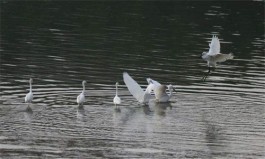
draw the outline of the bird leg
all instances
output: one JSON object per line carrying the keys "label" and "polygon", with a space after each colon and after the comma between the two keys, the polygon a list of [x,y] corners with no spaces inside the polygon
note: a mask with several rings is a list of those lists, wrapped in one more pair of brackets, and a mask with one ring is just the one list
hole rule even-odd
{"label": "bird leg", "polygon": [[83,104],[78,104],[78,108],[81,109],[83,109]]}
{"label": "bird leg", "polygon": [[203,77],[202,79],[204,82],[209,75],[211,71],[211,67],[208,67],[208,71]]}
{"label": "bird leg", "polygon": [[32,111],[30,107],[30,103],[29,103],[26,110],[27,111],[29,112]]}

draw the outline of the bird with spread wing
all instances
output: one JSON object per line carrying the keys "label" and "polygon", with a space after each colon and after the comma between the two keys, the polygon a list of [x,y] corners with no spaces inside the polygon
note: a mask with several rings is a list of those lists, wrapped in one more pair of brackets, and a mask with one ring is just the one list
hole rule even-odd
{"label": "bird with spread wing", "polygon": [[213,36],[210,45],[209,43],[209,47],[210,47],[208,52],[203,52],[201,58],[205,61],[207,61],[208,70],[207,74],[203,77],[203,80],[204,82],[209,75],[211,71],[212,70],[210,69],[215,70],[216,66],[217,63],[227,61],[225,60],[233,59],[233,57],[234,57],[232,53],[226,54],[224,54],[220,53],[220,42],[217,36]]}

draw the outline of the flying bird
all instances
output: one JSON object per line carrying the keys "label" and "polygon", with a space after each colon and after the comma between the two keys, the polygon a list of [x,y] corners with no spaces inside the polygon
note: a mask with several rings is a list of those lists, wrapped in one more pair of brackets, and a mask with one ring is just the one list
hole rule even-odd
{"label": "flying bird", "polygon": [[226,54],[224,54],[220,53],[220,42],[217,36],[213,36],[210,45],[209,43],[209,47],[210,47],[208,52],[203,52],[201,56],[204,61],[207,61],[208,71],[206,75],[202,78],[204,82],[209,75],[211,71],[212,70],[210,69],[215,70],[216,66],[217,63],[227,61],[225,60],[233,59],[233,57],[234,57],[232,53]]}

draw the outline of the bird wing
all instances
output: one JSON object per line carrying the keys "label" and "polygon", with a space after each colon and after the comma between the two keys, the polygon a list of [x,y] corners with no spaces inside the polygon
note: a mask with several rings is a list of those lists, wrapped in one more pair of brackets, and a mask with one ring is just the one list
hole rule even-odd
{"label": "bird wing", "polygon": [[85,96],[83,92],[79,94],[77,98],[77,103],[81,103],[85,102]]}
{"label": "bird wing", "polygon": [[149,84],[146,89],[148,93],[150,93],[157,87],[155,86],[159,86],[162,85],[158,82],[150,78],[147,78],[147,81]]}
{"label": "bird wing", "polygon": [[129,91],[138,101],[138,102],[142,102],[143,101],[144,93],[143,89],[140,86],[131,76],[130,78],[130,75],[126,72],[123,73],[123,78],[124,82],[126,85]]}
{"label": "bird wing", "polygon": [[209,45],[210,47],[208,55],[209,54],[210,55],[214,55],[220,53],[220,42],[217,36],[213,36],[212,39],[211,43]]}
{"label": "bird wing", "polygon": [[156,86],[162,85],[160,83],[154,80],[150,78],[150,80],[152,80],[153,84]]}
{"label": "bird wing", "polygon": [[232,58],[234,57],[232,53],[228,54],[224,54],[218,53],[220,54],[217,54],[213,56],[210,57],[214,60],[212,61],[219,62],[223,62],[230,59],[234,59]]}
{"label": "bird wing", "polygon": [[114,104],[120,104],[121,103],[121,99],[117,96],[115,96],[113,100]]}
{"label": "bird wing", "polygon": [[32,101],[33,99],[33,93],[29,92],[25,97],[25,102],[27,103]]}

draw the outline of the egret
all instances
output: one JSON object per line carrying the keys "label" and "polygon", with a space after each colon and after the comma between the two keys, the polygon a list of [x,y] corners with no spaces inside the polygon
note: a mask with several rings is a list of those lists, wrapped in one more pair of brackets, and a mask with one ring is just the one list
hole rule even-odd
{"label": "egret", "polygon": [[146,88],[145,92],[136,81],[126,72],[123,73],[123,78],[124,82],[126,85],[129,91],[134,97],[137,101],[146,105],[148,104],[150,99],[151,99],[151,95]]}
{"label": "egret", "polygon": [[117,108],[117,104],[120,104],[121,102],[120,96],[119,98],[118,95],[118,87],[119,83],[117,81],[115,85],[116,85],[116,94],[114,98],[113,99],[113,103],[115,104],[115,108]]}
{"label": "egret", "polygon": [[[155,96],[156,98],[156,102],[168,102],[171,97],[172,97],[173,93],[174,90],[175,92],[175,90],[171,84],[167,86],[166,85],[162,85],[158,86],[154,89]],[[166,89],[168,88],[170,92],[169,93],[169,94],[166,93]]]}
{"label": "egret", "polygon": [[206,78],[207,78],[211,71],[211,67],[214,71],[215,70],[217,61],[218,62],[223,62],[230,59],[234,59],[232,58],[234,57],[232,53],[226,54],[224,54],[220,53],[220,42],[217,36],[213,36],[210,45],[209,43],[209,47],[210,47],[208,52],[203,52],[201,58],[205,61],[207,61],[208,68],[208,72],[207,73],[203,78],[204,82]]}
{"label": "egret", "polygon": [[85,80],[82,82],[83,90],[77,97],[77,102],[80,108],[81,105],[82,107],[83,105],[83,104],[85,101],[85,87],[86,81]]}
{"label": "egret", "polygon": [[154,90],[156,87],[162,85],[160,83],[150,78],[147,78],[148,85],[146,89],[148,93],[150,93],[151,95],[152,91],[154,91]]}
{"label": "egret", "polygon": [[28,109],[29,107],[29,106],[33,99],[32,85],[33,80],[31,77],[29,80],[30,88],[30,92],[26,94],[28,95],[25,96],[25,103],[28,103]]}

